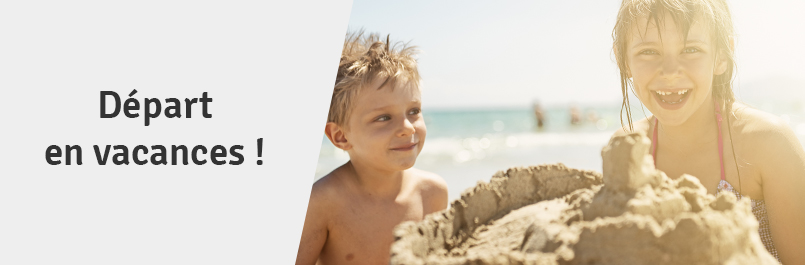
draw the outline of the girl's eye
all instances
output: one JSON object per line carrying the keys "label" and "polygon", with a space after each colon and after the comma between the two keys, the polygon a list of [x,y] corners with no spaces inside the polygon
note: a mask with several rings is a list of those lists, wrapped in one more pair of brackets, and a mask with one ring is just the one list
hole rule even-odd
{"label": "girl's eye", "polygon": [[654,55],[659,54],[654,50],[650,50],[650,49],[648,50],[644,50],[639,53],[639,54],[644,55]]}
{"label": "girl's eye", "polygon": [[700,51],[699,48],[695,47],[688,47],[684,49],[684,53],[695,53]]}
{"label": "girl's eye", "polygon": [[421,113],[421,109],[417,108],[413,108],[415,109],[411,109],[408,114],[411,115],[416,115],[420,113]]}
{"label": "girl's eye", "polygon": [[388,115],[382,115],[378,117],[374,120],[377,121],[387,121],[391,119],[392,118]]}

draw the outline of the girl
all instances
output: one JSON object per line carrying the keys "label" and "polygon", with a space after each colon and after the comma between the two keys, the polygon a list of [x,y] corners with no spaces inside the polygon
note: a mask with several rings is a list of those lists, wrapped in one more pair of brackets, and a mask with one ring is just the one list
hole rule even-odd
{"label": "girl", "polygon": [[[629,122],[616,135],[629,131],[643,131],[652,138],[652,151],[656,167],[673,177],[686,173],[698,177],[709,193],[732,192],[739,197],[746,196],[751,199],[753,212],[759,223],[759,234],[767,250],[784,264],[805,264],[805,252],[800,251],[805,244],[805,153],[791,129],[779,118],[743,105],[735,100],[731,83],[734,71],[733,28],[729,11],[725,0],[623,0],[613,32],[613,48],[620,71],[624,111]],[[640,121],[632,122],[626,90],[630,88],[653,115]]]}

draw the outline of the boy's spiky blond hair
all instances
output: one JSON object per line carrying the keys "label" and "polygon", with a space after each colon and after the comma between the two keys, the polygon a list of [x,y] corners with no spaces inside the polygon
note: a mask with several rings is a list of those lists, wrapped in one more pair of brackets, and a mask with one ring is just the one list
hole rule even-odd
{"label": "boy's spiky blond hair", "polygon": [[347,32],[344,44],[336,79],[328,116],[328,122],[333,122],[341,126],[345,126],[352,110],[354,101],[361,89],[379,79],[384,79],[383,85],[375,89],[378,89],[387,84],[391,84],[391,90],[398,86],[411,86],[418,89],[420,77],[417,68],[417,62],[415,56],[418,52],[415,46],[410,46],[405,43],[390,43],[388,35],[384,42],[378,34],[366,34],[362,31]]}

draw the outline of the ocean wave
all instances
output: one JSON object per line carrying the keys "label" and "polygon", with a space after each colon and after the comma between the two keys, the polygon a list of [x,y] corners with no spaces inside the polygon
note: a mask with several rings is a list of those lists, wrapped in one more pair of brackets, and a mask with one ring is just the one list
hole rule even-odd
{"label": "ocean wave", "polygon": [[459,163],[466,162],[472,160],[479,160],[496,153],[507,152],[517,149],[526,149],[543,147],[578,146],[603,147],[607,143],[611,136],[612,132],[586,132],[584,133],[527,133],[504,135],[485,135],[481,137],[451,138],[442,138],[428,139],[423,150],[420,154],[420,158],[443,160],[448,157]]}

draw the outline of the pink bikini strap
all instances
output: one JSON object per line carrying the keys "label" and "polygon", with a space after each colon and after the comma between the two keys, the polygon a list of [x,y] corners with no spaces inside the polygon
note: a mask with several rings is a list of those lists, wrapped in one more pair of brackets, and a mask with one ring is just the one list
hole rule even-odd
{"label": "pink bikini strap", "polygon": [[658,132],[658,125],[657,127],[658,122],[656,116],[654,120],[654,125],[652,141],[652,154],[654,161],[655,166],[656,166],[657,148],[658,144],[657,140]]}
{"label": "pink bikini strap", "polygon": [[[723,141],[721,128],[722,124],[722,118],[720,110],[718,105],[714,99],[715,110],[715,114],[718,128],[718,149],[719,155],[721,176],[721,180],[726,180],[724,165],[723,154]],[[654,120],[654,125],[652,141],[652,155],[654,159],[655,167],[656,163],[658,140],[658,121],[656,116]]]}
{"label": "pink bikini strap", "polygon": [[721,127],[722,127],[722,118],[719,106],[714,99],[715,111],[716,118],[718,129],[718,148],[720,164],[721,174],[721,180],[726,180],[723,156],[723,143]]}

